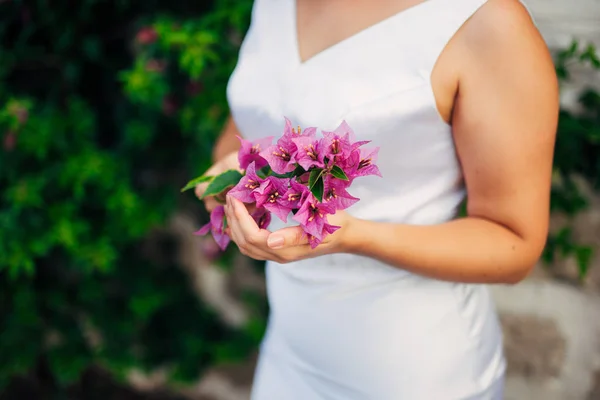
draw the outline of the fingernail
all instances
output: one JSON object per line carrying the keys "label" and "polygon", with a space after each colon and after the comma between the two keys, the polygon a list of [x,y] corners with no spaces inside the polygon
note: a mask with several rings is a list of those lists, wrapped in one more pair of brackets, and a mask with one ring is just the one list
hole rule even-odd
{"label": "fingernail", "polygon": [[280,236],[269,236],[267,243],[269,247],[274,249],[283,247],[284,243],[284,238]]}

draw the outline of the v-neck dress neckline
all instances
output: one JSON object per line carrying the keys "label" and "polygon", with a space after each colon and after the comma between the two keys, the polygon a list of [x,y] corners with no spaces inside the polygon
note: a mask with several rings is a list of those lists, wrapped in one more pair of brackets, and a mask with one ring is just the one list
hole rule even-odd
{"label": "v-neck dress neckline", "polygon": [[290,18],[290,23],[285,25],[290,26],[291,47],[294,52],[294,61],[298,68],[317,62],[322,58],[327,58],[328,55],[338,53],[346,47],[351,46],[353,41],[371,35],[376,35],[377,31],[386,25],[398,23],[398,20],[412,16],[428,6],[433,6],[430,4],[439,0],[422,0],[389,16],[338,41],[314,54],[307,59],[303,60],[300,53],[300,38],[298,32],[298,0],[289,0],[290,10],[289,14]]}

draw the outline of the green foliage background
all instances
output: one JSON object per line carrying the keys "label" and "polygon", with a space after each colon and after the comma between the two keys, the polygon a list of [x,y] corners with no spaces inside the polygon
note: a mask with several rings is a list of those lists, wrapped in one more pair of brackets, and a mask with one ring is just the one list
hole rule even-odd
{"label": "green foliage background", "polygon": [[[170,364],[175,380],[195,378],[209,365],[242,358],[259,343],[265,319],[260,313],[245,329],[228,329],[209,308],[198,301],[172,255],[174,244],[166,237],[152,253],[143,244],[166,224],[167,218],[179,207],[190,208],[206,219],[198,203],[178,192],[189,177],[200,175],[210,165],[210,150],[227,114],[224,88],[236,61],[238,48],[249,23],[252,0],[223,0],[184,2],[161,0],[135,2],[130,0],[30,1],[0,1],[0,265],[0,391],[14,378],[43,365],[52,377],[56,393],[61,393],[92,365],[100,366],[121,377],[130,367],[150,368]],[[581,96],[582,113],[561,112],[555,168],[558,179],[553,191],[553,209],[573,215],[585,208],[587,202],[572,179],[574,174],[585,176],[595,189],[600,188],[600,95],[591,89]],[[583,277],[589,264],[591,248],[573,241],[568,228],[549,238],[545,258],[576,254]],[[567,80],[569,62],[583,62],[600,69],[594,49],[574,45],[557,56],[557,72]]]}
{"label": "green foliage background", "polygon": [[185,2],[159,1],[137,2],[126,0],[85,0],[75,3],[66,1],[0,2],[0,194],[0,389],[13,378],[43,364],[52,374],[58,392],[71,385],[90,365],[99,365],[121,376],[131,367],[150,368],[170,364],[174,379],[197,378],[203,368],[216,363],[238,359],[256,347],[264,323],[259,318],[241,330],[230,330],[194,295],[188,278],[175,263],[174,242],[163,236],[152,253],[143,242],[160,230],[177,207],[190,207],[205,219],[198,202],[178,191],[189,177],[200,174],[210,165],[210,150],[227,114],[224,86],[236,62],[237,50],[249,23],[252,1],[228,0]]}

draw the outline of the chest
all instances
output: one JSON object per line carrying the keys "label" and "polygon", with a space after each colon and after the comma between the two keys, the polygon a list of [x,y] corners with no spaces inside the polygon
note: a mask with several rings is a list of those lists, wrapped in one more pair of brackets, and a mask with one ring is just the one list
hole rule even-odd
{"label": "chest", "polygon": [[[369,6],[365,0],[347,3],[365,5],[360,10],[371,10],[369,17],[359,21],[368,26],[353,25],[340,36],[337,32],[316,44],[326,47],[304,60],[298,42],[296,22],[309,21],[308,33],[318,36],[333,10],[340,10],[344,15],[337,20],[332,18],[330,32],[346,25],[346,21],[354,14],[340,6],[339,0],[317,2],[316,0],[255,0],[252,24],[240,52],[238,64],[228,84],[228,97],[232,113],[242,135],[250,139],[267,135],[279,135],[284,115],[303,127],[317,126],[323,129],[334,129],[343,119],[352,124],[358,135],[381,143],[397,132],[400,125],[404,125],[406,131],[412,123],[426,124],[419,126],[432,134],[441,131],[445,134],[449,129],[439,118],[430,81],[432,62],[436,53],[436,42],[431,43],[430,29],[422,15],[427,15],[435,9],[433,0],[418,0],[416,5],[401,9],[388,9],[381,15],[381,8]],[[340,7],[318,12],[318,8],[307,10],[305,14],[297,15],[297,6],[321,7],[330,3]],[[324,18],[322,25],[312,19],[313,12],[317,19]],[[406,140],[412,140],[411,135],[404,135]],[[389,0],[396,6],[401,3]],[[313,23],[317,28],[312,32]]]}
{"label": "chest", "polygon": [[307,61],[321,52],[360,33],[369,29],[403,11],[424,1],[425,0],[381,0],[377,1],[365,0],[290,0],[295,8],[293,25],[296,30],[295,34],[300,62]]}

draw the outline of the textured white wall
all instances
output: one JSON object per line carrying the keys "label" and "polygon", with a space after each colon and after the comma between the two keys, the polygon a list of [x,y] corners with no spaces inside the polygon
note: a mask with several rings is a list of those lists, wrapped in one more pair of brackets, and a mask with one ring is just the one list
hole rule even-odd
{"label": "textured white wall", "polygon": [[[532,13],[534,19],[550,48],[554,50],[568,47],[573,39],[577,39],[583,44],[593,43],[600,51],[600,0],[522,0]],[[569,105],[573,104],[581,88],[592,86],[600,89],[600,73],[594,72],[588,68],[574,67],[573,72],[573,81],[563,87],[562,94],[563,103]]]}
{"label": "textured white wall", "polygon": [[524,4],[530,9],[536,22],[545,38],[551,47],[563,47],[568,46],[574,36],[581,39],[595,42],[600,48],[600,0],[523,0]]}

